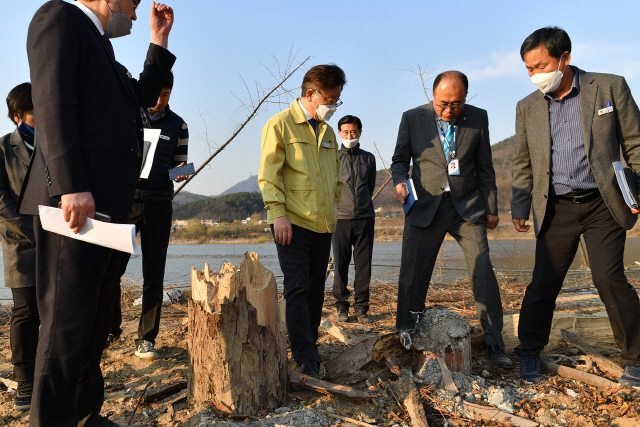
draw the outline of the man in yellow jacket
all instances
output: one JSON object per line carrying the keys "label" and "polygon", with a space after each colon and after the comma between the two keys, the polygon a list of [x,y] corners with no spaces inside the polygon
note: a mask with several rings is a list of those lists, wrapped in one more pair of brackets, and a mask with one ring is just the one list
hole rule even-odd
{"label": "man in yellow jacket", "polygon": [[322,361],[316,346],[324,298],[326,271],[330,253],[331,235],[335,230],[337,219],[337,209],[343,185],[339,171],[339,144],[333,129],[326,123],[341,104],[340,95],[346,81],[344,71],[334,64],[314,66],[305,74],[302,84],[302,95],[292,103],[290,107],[271,118],[264,127],[262,133],[262,153],[258,180],[276,244],[279,261],[284,277],[284,297],[286,301],[286,321],[293,358],[301,367],[301,374],[319,378],[319,366]]}

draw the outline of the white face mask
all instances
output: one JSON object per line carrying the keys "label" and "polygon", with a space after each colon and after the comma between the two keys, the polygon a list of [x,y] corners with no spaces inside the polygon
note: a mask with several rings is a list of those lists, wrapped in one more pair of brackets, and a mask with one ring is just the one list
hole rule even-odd
{"label": "white face mask", "polygon": [[356,139],[352,139],[348,140],[342,139],[342,143],[345,147],[349,149],[354,147],[355,146],[359,143],[359,138],[354,138]]}
{"label": "white face mask", "polygon": [[116,14],[113,13],[108,3],[107,4],[110,13],[110,17],[107,28],[105,33],[108,38],[116,38],[128,35],[131,33],[132,24],[132,20],[130,20],[122,10],[120,4],[120,0],[118,0],[118,4],[120,8],[120,12]]}
{"label": "white face mask", "polygon": [[330,107],[329,105],[321,105],[317,96],[317,91],[316,94],[316,99],[318,99],[319,106],[316,108],[312,101],[311,105],[315,108],[318,118],[319,121],[326,121],[330,120],[330,119],[337,109],[335,105]]}
{"label": "white face mask", "polygon": [[532,81],[538,88],[542,93],[550,93],[556,91],[560,85],[561,80],[566,69],[566,64],[563,72],[559,71],[561,60],[558,65],[558,69],[552,72],[534,74],[531,78]]}

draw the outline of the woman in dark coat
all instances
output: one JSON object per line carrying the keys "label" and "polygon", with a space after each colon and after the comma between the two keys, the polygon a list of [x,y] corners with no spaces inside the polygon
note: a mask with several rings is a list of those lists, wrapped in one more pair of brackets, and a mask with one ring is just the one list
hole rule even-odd
{"label": "woman in dark coat", "polygon": [[30,410],[39,327],[40,323],[36,299],[36,251],[32,216],[17,214],[16,206],[33,151],[34,129],[33,108],[30,83],[23,83],[11,90],[7,98],[8,116],[17,127],[15,131],[2,137],[0,148],[0,233],[3,254],[5,286],[12,288],[13,304],[10,329],[11,359],[14,369],[14,380],[18,382],[18,388],[15,399],[15,410],[22,411]]}

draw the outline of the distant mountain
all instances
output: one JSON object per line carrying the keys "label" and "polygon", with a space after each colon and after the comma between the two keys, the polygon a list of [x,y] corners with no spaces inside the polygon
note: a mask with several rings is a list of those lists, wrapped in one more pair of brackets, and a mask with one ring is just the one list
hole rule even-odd
{"label": "distant mountain", "polygon": [[239,182],[221,193],[215,196],[210,197],[215,197],[242,192],[259,192],[260,190],[258,183],[257,176],[253,175],[243,181]]}
{"label": "distant mountain", "polygon": [[260,192],[241,192],[200,200],[174,207],[173,214],[173,219],[181,220],[194,218],[211,219],[217,221],[233,222],[235,220],[242,220],[256,213],[265,214],[264,203]]}
{"label": "distant mountain", "polygon": [[192,202],[200,200],[208,199],[210,197],[192,193],[182,190],[174,197],[173,204],[175,206],[181,205]]}
{"label": "distant mountain", "polygon": [[492,150],[493,163],[496,174],[496,182],[498,190],[498,206],[500,210],[508,212],[511,208],[510,202],[512,195],[511,183],[512,179],[512,174],[511,170],[514,156],[515,156],[516,140],[515,136],[511,136],[493,145]]}

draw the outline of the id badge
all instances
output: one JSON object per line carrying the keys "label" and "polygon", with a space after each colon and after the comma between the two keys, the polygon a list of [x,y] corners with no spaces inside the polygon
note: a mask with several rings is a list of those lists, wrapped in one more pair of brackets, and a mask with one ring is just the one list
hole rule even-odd
{"label": "id badge", "polygon": [[448,167],[448,174],[451,175],[460,175],[459,164],[459,160],[457,159],[453,159],[449,162]]}

